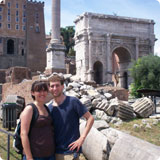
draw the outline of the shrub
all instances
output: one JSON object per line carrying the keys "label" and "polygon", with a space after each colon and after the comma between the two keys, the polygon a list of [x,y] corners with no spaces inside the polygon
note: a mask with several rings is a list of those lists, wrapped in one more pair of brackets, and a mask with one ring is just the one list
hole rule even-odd
{"label": "shrub", "polygon": [[131,85],[131,95],[135,96],[136,97],[141,97],[141,95],[136,91],[139,89],[151,89],[160,90],[160,57],[152,55],[148,55],[140,58],[136,61],[134,61],[132,67],[130,68],[131,76],[133,79],[133,83]]}

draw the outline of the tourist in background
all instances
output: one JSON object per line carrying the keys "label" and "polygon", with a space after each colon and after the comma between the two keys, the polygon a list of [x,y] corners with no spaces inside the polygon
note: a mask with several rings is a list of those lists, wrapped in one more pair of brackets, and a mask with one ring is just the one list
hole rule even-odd
{"label": "tourist in background", "polygon": [[[93,117],[87,109],[77,98],[69,96],[67,96],[63,94],[64,84],[64,77],[61,75],[57,74],[53,74],[53,75],[49,80],[49,89],[53,96],[53,101],[50,102],[48,106],[50,110],[54,125],[55,131],[56,153],[56,160],[73,160],[71,159],[79,160],[79,153],[81,153],[81,147],[94,122],[94,118]],[[87,120],[85,129],[84,130],[80,136],[79,125],[79,121],[80,117],[84,117]]]}

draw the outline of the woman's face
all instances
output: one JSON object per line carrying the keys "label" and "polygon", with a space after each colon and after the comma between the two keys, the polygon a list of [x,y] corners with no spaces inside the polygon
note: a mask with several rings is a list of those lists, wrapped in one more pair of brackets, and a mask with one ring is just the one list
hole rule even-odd
{"label": "woman's face", "polygon": [[40,90],[42,91],[36,91],[32,92],[32,95],[35,96],[35,101],[42,102],[44,102],[48,93],[48,91]]}

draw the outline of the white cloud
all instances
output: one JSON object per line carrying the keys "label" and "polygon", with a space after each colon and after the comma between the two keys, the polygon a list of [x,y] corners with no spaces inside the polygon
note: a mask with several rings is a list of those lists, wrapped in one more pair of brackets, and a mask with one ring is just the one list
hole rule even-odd
{"label": "white cloud", "polygon": [[156,0],[159,2],[160,4],[160,0]]}

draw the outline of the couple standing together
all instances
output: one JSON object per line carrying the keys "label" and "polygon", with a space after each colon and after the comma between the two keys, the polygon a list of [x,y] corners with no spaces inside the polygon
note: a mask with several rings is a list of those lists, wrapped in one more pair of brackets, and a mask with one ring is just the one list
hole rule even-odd
{"label": "couple standing together", "polygon": [[[81,147],[86,137],[92,126],[94,121],[93,117],[84,105],[75,97],[67,96],[63,93],[64,85],[64,77],[57,74],[54,74],[50,80],[49,78],[49,90],[53,96],[53,99],[51,103],[50,102],[47,108],[44,104],[46,97],[48,93],[48,83],[41,81],[37,81],[32,84],[31,90],[31,94],[34,101],[33,105],[34,104],[38,110],[39,115],[36,121],[30,129],[30,125],[32,120],[33,110],[32,105],[27,105],[22,113],[20,117],[21,121],[21,137],[24,153],[23,160],[73,160],[71,159],[79,160],[79,153],[81,153]],[[82,116],[87,120],[85,128],[80,136],[79,129],[79,120]]]}

